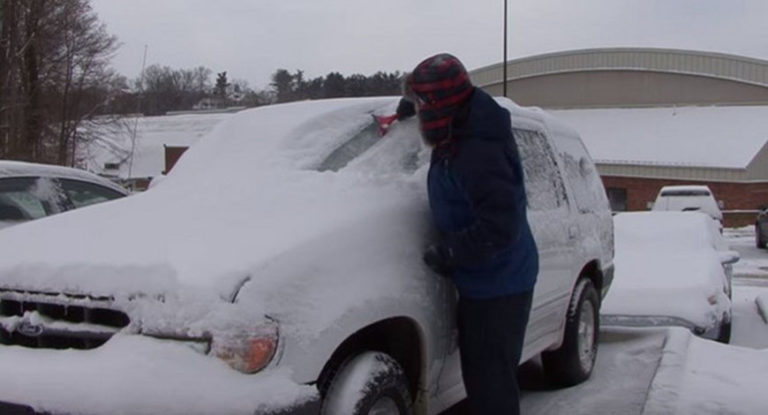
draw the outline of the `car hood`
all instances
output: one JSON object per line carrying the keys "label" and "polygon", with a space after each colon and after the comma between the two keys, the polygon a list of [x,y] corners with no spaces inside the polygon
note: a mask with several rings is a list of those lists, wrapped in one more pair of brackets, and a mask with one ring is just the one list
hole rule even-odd
{"label": "car hood", "polygon": [[[273,261],[309,244],[345,246],[345,235],[353,233],[361,245],[379,238],[411,238],[405,243],[418,243],[414,233],[394,236],[381,231],[384,226],[403,227],[415,213],[423,225],[426,210],[425,167],[405,173],[366,162],[337,172],[321,172],[312,168],[312,153],[328,153],[316,143],[328,135],[343,135],[338,124],[318,122],[353,114],[349,129],[359,128],[359,122],[370,122],[370,113],[385,106],[387,111],[397,101],[379,99],[356,102],[352,109],[345,102],[334,102],[319,109],[308,105],[245,114],[192,148],[166,180],[147,192],[123,199],[80,209],[3,230],[0,234],[0,287],[28,291],[118,297],[142,296],[165,297],[191,289],[232,302],[245,283],[267,291],[284,282],[278,275],[264,282],[260,272]],[[369,152],[373,161],[385,159],[375,154],[391,155],[421,147],[415,123],[401,126]],[[295,267],[313,272],[321,261],[338,261],[355,252],[328,252],[333,258],[313,258],[311,263],[292,258]],[[298,123],[277,122],[286,111]],[[250,131],[265,130],[265,135],[256,141]],[[309,143],[306,136],[316,137]],[[386,245],[395,247],[397,240]]]}

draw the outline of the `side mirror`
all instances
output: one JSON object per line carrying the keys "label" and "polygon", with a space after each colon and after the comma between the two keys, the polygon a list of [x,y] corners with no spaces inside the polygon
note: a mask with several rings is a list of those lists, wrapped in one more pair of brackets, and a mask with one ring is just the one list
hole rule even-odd
{"label": "side mirror", "polygon": [[649,201],[649,202],[646,203],[646,207],[648,210],[652,210],[653,206],[654,206],[654,202]]}
{"label": "side mirror", "polygon": [[717,202],[719,209],[723,210],[725,207],[725,205],[723,200],[718,200]]}

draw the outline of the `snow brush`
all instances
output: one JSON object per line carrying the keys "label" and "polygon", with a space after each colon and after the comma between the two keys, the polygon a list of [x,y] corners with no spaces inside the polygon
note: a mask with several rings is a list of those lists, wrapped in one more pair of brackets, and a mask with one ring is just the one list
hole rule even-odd
{"label": "snow brush", "polygon": [[372,115],[374,119],[378,126],[378,131],[381,137],[386,135],[390,128],[393,123],[398,120],[398,114],[397,113],[387,116],[382,116]]}

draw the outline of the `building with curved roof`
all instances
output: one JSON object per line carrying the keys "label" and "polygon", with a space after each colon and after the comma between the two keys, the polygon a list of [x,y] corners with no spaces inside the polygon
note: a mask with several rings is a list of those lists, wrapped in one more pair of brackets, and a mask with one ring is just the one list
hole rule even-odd
{"label": "building with curved roof", "polygon": [[[666,49],[628,48],[579,50],[540,55],[509,61],[507,66],[508,90],[515,101],[522,105],[531,105],[549,108],[620,107],[638,106],[768,104],[768,61],[716,53]],[[502,95],[503,64],[497,64],[473,70],[471,75],[474,83],[494,95]]]}
{"label": "building with curved roof", "polygon": [[[722,202],[729,225],[742,225],[754,221],[754,212],[759,207],[768,205],[768,61],[725,54],[682,50],[638,48],[609,48],[570,51],[533,56],[509,61],[507,68],[508,96],[521,105],[543,107],[578,130],[596,162],[616,210],[646,210],[662,186],[674,184],[707,184]],[[502,95],[503,65],[497,64],[473,70],[471,74],[473,82],[493,95]]]}

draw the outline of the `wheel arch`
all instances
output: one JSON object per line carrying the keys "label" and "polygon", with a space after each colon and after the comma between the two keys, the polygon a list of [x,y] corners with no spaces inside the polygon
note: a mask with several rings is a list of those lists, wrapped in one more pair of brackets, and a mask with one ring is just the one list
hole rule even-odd
{"label": "wheel arch", "polygon": [[408,317],[391,317],[371,324],[355,332],[344,340],[334,351],[321,370],[317,383],[320,394],[324,397],[332,379],[343,363],[360,352],[371,350],[386,353],[397,361],[401,366],[407,377],[411,396],[417,401],[421,391],[426,390],[426,353],[425,336],[423,331],[416,321]]}
{"label": "wheel arch", "polygon": [[591,281],[598,293],[598,297],[602,302],[602,295],[604,284],[604,278],[601,266],[599,260],[593,259],[586,264],[581,270],[578,277],[574,283],[574,290],[579,280],[583,278],[587,278]]}

